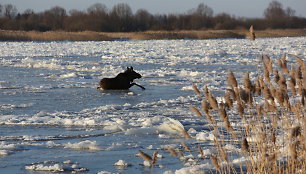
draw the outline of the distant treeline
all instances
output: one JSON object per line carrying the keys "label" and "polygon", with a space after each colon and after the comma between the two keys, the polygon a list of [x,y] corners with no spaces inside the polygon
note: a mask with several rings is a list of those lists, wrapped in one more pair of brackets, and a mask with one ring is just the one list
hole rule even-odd
{"label": "distant treeline", "polygon": [[150,14],[146,9],[139,9],[134,14],[128,4],[122,3],[115,5],[112,9],[108,9],[104,4],[97,3],[89,7],[86,11],[74,10],[67,12],[64,8],[57,6],[43,12],[36,13],[30,9],[25,10],[23,13],[19,13],[16,7],[12,4],[0,5],[0,29],[4,30],[45,31],[53,31],[57,30],[68,31],[84,31],[115,32],[129,32],[153,30],[191,30],[214,29],[240,29],[247,28],[251,25],[254,25],[256,29],[273,29],[306,28],[306,18],[296,16],[295,11],[289,7],[285,8],[279,1],[272,1],[264,11],[263,18],[247,18],[237,17],[224,13],[214,15],[213,9],[202,3],[195,8],[183,14]]}

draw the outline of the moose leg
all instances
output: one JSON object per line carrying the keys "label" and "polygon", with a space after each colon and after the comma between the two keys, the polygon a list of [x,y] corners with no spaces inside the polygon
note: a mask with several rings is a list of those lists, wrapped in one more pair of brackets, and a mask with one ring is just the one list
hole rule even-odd
{"label": "moose leg", "polygon": [[146,89],[142,86],[138,84],[133,82],[131,85],[133,85],[131,86],[135,85],[139,87],[143,90],[144,90]]}

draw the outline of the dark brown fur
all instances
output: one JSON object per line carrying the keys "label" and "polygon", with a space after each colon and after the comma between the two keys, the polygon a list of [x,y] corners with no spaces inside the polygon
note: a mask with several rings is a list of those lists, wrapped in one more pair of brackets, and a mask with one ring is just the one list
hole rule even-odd
{"label": "dark brown fur", "polygon": [[126,71],[122,73],[119,73],[116,77],[112,78],[104,78],[100,81],[98,89],[107,90],[126,90],[135,85],[140,87],[144,90],[145,88],[133,82],[134,79],[137,79],[142,77],[141,75],[133,70],[133,67],[128,67]]}

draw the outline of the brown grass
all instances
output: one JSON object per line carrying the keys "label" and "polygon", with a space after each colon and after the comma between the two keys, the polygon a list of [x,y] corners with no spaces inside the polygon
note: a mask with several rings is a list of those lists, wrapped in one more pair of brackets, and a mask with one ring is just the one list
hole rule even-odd
{"label": "brown grass", "polygon": [[63,41],[67,40],[72,41],[101,41],[114,40],[102,33],[88,31],[80,32],[69,32],[59,31],[53,32],[55,31],[45,32],[41,32],[31,31],[27,32],[23,31],[8,31],[0,30],[0,40],[5,41]]}
{"label": "brown grass", "polygon": [[[250,37],[249,30],[193,30],[171,31],[156,31],[134,32],[94,32],[90,31],[76,32],[54,31],[45,32],[27,31],[16,31],[0,30],[0,40],[3,41],[61,41],[65,40],[74,41],[98,41],[121,40],[143,40],[176,39],[205,39],[228,38],[245,38]],[[256,31],[256,38],[275,37],[289,37],[306,36],[306,29],[290,29],[286,30],[260,30]]]}

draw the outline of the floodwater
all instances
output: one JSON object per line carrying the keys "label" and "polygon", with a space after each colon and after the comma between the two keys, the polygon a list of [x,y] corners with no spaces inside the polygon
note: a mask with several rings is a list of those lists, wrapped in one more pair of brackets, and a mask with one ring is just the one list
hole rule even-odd
{"label": "floodwater", "polygon": [[[238,79],[242,77],[245,72],[249,72],[252,81],[258,70],[261,54],[267,54],[275,59],[284,54],[289,54],[287,61],[291,62],[290,53],[306,58],[306,38],[301,36],[296,38],[282,38],[258,39],[254,42],[244,39],[188,40],[123,41],[87,42],[0,42],[0,173],[24,173],[75,172],[96,173],[104,171],[111,173],[162,173],[166,171],[174,171],[183,168],[186,164],[168,154],[165,146],[178,146],[180,141],[185,140],[179,130],[183,127],[190,132],[193,138],[187,142],[191,144],[200,143],[203,148],[209,150],[211,146],[211,139],[199,140],[194,137],[208,131],[205,121],[195,117],[188,109],[190,104],[198,103],[201,99],[192,90],[191,84],[195,84],[202,90],[205,85],[209,86],[216,96],[221,96],[227,85],[226,78],[228,69],[232,69]],[[124,91],[100,91],[96,89],[101,78],[106,77],[113,77],[131,66],[144,77],[135,81],[147,89],[143,90],[136,86]],[[139,149],[151,155],[155,150],[162,156],[154,167],[147,167],[143,165],[143,159],[136,156]],[[120,160],[124,160],[130,166],[113,166]]]}

